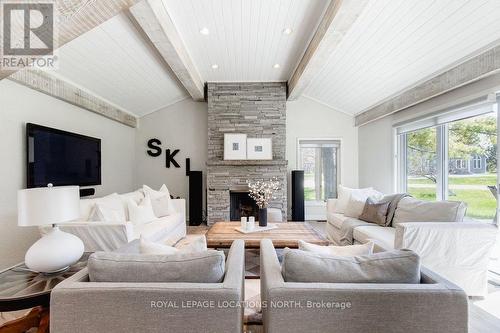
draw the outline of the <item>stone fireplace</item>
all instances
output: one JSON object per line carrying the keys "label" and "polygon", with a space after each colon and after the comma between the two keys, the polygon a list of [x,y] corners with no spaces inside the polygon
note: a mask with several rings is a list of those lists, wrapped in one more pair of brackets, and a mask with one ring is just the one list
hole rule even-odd
{"label": "stone fireplace", "polygon": [[[281,209],[284,220],[287,215],[287,170],[286,149],[286,83],[279,83],[268,82],[264,83],[208,83],[208,150],[207,173],[207,223],[211,225],[219,221],[229,221],[236,218],[231,202],[231,193],[233,193],[233,205],[238,192],[247,196],[248,189],[247,180],[267,180],[275,178],[280,182],[280,188],[275,194],[276,198],[270,203],[269,207]],[[272,138],[273,150],[273,160],[243,160],[227,161],[223,160],[224,146],[224,133],[244,133],[250,138]],[[242,206],[248,206],[248,200]]]}

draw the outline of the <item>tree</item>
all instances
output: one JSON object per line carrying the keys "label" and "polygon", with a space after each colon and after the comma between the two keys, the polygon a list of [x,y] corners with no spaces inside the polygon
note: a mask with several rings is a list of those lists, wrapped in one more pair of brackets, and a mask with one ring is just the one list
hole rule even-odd
{"label": "tree", "polygon": [[[497,128],[497,117],[490,115],[455,121],[448,126],[449,135],[448,136],[448,152],[449,158],[458,159],[468,159],[474,155],[486,156],[487,164],[487,170],[490,172],[496,172]],[[436,128],[426,128],[408,134],[407,139],[408,171],[409,175],[425,177],[436,183],[436,160],[437,156],[436,143]]]}

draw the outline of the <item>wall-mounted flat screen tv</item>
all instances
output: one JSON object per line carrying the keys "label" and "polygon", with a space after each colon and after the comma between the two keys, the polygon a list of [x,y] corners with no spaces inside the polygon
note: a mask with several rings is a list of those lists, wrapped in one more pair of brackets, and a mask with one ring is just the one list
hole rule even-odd
{"label": "wall-mounted flat screen tv", "polygon": [[101,140],[96,138],[86,136],[30,123],[26,124],[27,144],[27,184],[28,188],[40,187],[46,187],[50,182],[55,186],[77,185],[84,186],[101,185]]}

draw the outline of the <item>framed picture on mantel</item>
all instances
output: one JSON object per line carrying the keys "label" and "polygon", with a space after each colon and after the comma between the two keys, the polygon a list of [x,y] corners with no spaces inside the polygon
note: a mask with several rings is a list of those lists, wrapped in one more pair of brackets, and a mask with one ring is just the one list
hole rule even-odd
{"label": "framed picture on mantel", "polygon": [[252,160],[272,160],[272,138],[247,138],[247,159]]}
{"label": "framed picture on mantel", "polygon": [[243,160],[247,159],[247,134],[224,133],[224,160]]}

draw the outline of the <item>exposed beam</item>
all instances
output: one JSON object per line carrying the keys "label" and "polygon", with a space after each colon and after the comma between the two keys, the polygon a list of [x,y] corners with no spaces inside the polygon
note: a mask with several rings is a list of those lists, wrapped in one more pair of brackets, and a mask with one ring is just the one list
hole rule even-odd
{"label": "exposed beam", "polygon": [[314,35],[297,67],[288,82],[289,90],[289,99],[293,100],[299,97],[317,74],[321,71],[331,55],[338,46],[347,32],[352,26],[362,12],[369,0],[331,0]]}
{"label": "exposed beam", "polygon": [[200,75],[197,70],[165,6],[161,0],[144,0],[129,9],[132,16],[136,23],[154,46],[195,101],[203,101],[204,97],[204,85]]}
{"label": "exposed beam", "polygon": [[355,118],[355,125],[360,126],[384,117],[422,102],[460,87],[497,73],[500,71],[500,46],[496,46],[428,80],[402,92],[402,93],[383,102],[359,114]]}
{"label": "exposed beam", "polygon": [[[140,1],[141,0],[92,0],[78,1],[56,0],[56,4],[59,14],[57,21],[59,32],[59,38],[56,46],[60,47],[101,24]],[[0,80],[9,76],[16,71],[0,70]],[[13,25],[13,29],[23,29],[22,24]]]}
{"label": "exposed beam", "polygon": [[38,70],[32,70],[24,69],[13,74],[7,79],[40,92],[103,116],[131,127],[137,127],[137,119],[132,115],[112,105],[98,97],[81,89],[70,83],[56,77],[46,72]]}

